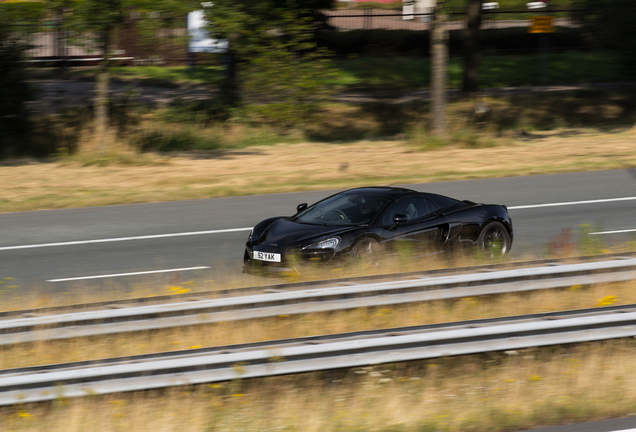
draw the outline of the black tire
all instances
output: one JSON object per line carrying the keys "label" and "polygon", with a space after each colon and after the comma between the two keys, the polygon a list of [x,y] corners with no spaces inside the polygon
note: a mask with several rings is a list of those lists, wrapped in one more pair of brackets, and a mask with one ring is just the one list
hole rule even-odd
{"label": "black tire", "polygon": [[353,248],[351,254],[355,265],[366,267],[378,267],[380,264],[380,259],[382,252],[381,247],[377,241],[371,238],[362,238]]}
{"label": "black tire", "polygon": [[479,250],[487,256],[494,258],[501,257],[507,254],[510,250],[512,243],[510,235],[505,227],[502,223],[494,221],[487,224],[481,232],[477,241],[477,246]]}

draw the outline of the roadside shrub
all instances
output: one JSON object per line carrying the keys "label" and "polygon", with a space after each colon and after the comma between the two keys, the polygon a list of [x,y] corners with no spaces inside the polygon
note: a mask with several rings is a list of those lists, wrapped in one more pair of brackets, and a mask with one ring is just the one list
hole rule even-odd
{"label": "roadside shrub", "polygon": [[313,115],[320,109],[320,105],[328,100],[333,92],[333,87],[322,83],[333,76],[332,63],[320,53],[307,54],[304,58],[300,58],[295,54],[283,49],[278,50],[264,51],[247,67],[243,82],[244,96],[243,111],[250,121],[268,125],[284,130],[289,130],[312,120]]}
{"label": "roadside shrub", "polygon": [[235,110],[219,97],[204,101],[189,102],[180,98],[175,100],[162,112],[161,117],[166,121],[172,123],[178,123],[202,125],[207,125],[217,121],[224,121],[228,120],[235,114]]}
{"label": "roadside shrub", "polygon": [[143,151],[157,151],[162,152],[177,151],[200,150],[215,150],[223,147],[223,143],[220,137],[216,136],[208,136],[202,137],[195,134],[190,131],[165,133],[160,131],[147,132],[132,140],[134,145]]}
{"label": "roadside shrub", "polygon": [[128,131],[130,127],[138,125],[140,120],[140,113],[144,111],[144,109],[136,100],[137,92],[130,92],[127,94],[118,98],[111,98],[108,103],[108,111],[109,123],[111,127],[114,127],[119,134],[123,134]]}

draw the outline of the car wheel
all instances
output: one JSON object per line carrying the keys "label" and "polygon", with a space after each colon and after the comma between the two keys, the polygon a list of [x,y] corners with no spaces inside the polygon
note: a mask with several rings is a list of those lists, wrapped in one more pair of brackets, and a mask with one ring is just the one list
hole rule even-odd
{"label": "car wheel", "polygon": [[498,222],[491,222],[485,226],[479,236],[477,243],[478,248],[489,257],[501,257],[508,253],[511,247],[511,238],[508,232],[502,223]]}
{"label": "car wheel", "polygon": [[381,254],[381,248],[378,242],[371,238],[364,238],[355,245],[352,251],[352,256],[355,262],[355,264],[367,267],[378,267]]}

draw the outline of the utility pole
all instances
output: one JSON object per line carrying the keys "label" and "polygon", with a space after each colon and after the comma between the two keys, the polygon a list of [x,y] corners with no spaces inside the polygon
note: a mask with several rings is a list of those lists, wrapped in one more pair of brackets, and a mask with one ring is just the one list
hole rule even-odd
{"label": "utility pole", "polygon": [[448,80],[447,76],[448,56],[448,35],[446,27],[447,18],[442,9],[443,4],[443,0],[439,0],[434,11],[434,17],[431,30],[431,39],[432,69],[431,73],[432,81],[431,85],[432,103],[432,134],[436,136],[443,137],[446,132],[446,112]]}

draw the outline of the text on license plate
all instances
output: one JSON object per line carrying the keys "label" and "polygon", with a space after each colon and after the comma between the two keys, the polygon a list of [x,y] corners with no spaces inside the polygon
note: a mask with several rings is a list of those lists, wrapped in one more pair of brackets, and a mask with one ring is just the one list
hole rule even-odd
{"label": "text on license plate", "polygon": [[256,251],[254,251],[253,256],[254,259],[263,261],[276,262],[281,262],[281,254],[275,253],[271,253]]}

